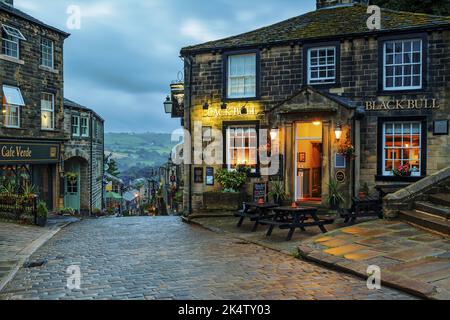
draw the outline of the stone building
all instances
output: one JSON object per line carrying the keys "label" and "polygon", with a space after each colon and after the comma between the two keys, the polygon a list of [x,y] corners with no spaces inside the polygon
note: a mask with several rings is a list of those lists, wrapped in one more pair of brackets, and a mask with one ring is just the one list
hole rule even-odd
{"label": "stone building", "polygon": [[36,185],[41,200],[45,201],[50,210],[55,210],[62,205],[63,199],[61,193],[62,168],[61,155],[62,147],[65,137],[64,129],[63,48],[64,42],[69,34],[46,24],[13,7],[13,0],[0,0],[0,7],[1,51],[0,56],[0,93],[2,100],[0,119],[0,176],[2,180],[7,180],[22,185],[27,182]]}
{"label": "stone building", "polygon": [[94,211],[101,210],[104,205],[104,187],[103,183],[104,173],[104,120],[96,113],[92,110],[67,99],[65,99],[64,107],[65,117],[65,130],[70,136],[64,146],[63,166],[65,174],[64,185],[64,203],[65,207],[75,209],[83,215],[90,215]]}
{"label": "stone building", "polygon": [[[317,10],[273,25],[240,35],[181,49],[181,54],[185,61],[184,102],[184,126],[192,135],[192,152],[186,151],[194,164],[186,166],[185,187],[185,210],[190,212],[205,208],[204,194],[220,190],[220,186],[209,179],[220,168],[235,169],[237,165],[251,166],[251,182],[248,186],[248,197],[252,194],[252,185],[274,179],[282,178],[291,200],[326,207],[330,181],[335,180],[340,183],[348,204],[366,183],[371,193],[406,186],[450,166],[450,154],[448,125],[450,110],[450,18],[381,9],[381,29],[370,30],[366,21],[372,16],[363,1],[329,1],[317,0]],[[223,141],[222,163],[207,164],[202,155],[202,148],[214,142]],[[260,160],[274,151],[280,151],[279,171],[275,174],[266,172],[265,167],[272,164]]]}

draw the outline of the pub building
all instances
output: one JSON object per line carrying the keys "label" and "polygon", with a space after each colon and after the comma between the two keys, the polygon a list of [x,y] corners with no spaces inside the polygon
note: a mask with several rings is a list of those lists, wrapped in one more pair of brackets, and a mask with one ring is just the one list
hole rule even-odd
{"label": "pub building", "polygon": [[[212,178],[219,168],[233,170],[241,163],[251,167],[250,182],[247,187],[247,193],[250,198],[254,184],[282,178],[292,201],[326,207],[330,181],[339,181],[348,203],[367,184],[371,193],[406,186],[440,170],[450,166],[450,152],[448,135],[450,78],[450,18],[381,9],[381,29],[369,30],[367,21],[371,15],[363,1],[332,1],[318,0],[316,10],[270,26],[225,39],[183,48],[181,54],[185,62],[184,99],[182,107],[184,114],[180,113],[180,103],[172,97],[172,102],[177,111],[175,116],[182,117],[184,126],[192,135],[192,160],[199,156],[193,153],[199,143],[194,137],[201,121],[201,148],[211,144],[211,129],[222,130],[224,139],[223,166],[197,163],[185,168],[185,210],[191,213],[205,208],[204,193],[220,191],[220,186]],[[261,129],[271,130],[270,139],[278,139],[281,158],[280,171],[277,176],[263,176],[259,152],[266,144],[260,134]]]}
{"label": "pub building", "polygon": [[0,179],[2,183],[8,181],[20,184],[30,183],[36,186],[41,200],[46,202],[49,210],[55,210],[63,205],[63,199],[60,193],[62,176],[62,154],[65,135],[63,128],[63,46],[65,39],[70,35],[30,16],[15,8],[12,0],[0,0],[0,28],[1,42],[0,65],[0,94],[1,98],[0,131]]}

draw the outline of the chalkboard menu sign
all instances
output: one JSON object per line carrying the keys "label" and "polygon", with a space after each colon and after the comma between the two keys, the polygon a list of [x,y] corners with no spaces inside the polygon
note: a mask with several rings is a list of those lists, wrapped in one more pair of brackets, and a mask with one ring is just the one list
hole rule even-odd
{"label": "chalkboard menu sign", "polygon": [[203,175],[204,171],[203,168],[194,168],[194,182],[197,183],[203,183],[204,179],[203,180]]}
{"label": "chalkboard menu sign", "polygon": [[265,201],[267,201],[268,195],[268,187],[267,183],[255,183],[253,189],[253,197],[255,202],[259,201],[258,200],[262,199]]}

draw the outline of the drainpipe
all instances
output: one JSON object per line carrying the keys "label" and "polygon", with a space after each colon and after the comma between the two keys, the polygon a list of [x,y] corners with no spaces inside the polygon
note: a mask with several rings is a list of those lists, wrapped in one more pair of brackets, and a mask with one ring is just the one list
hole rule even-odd
{"label": "drainpipe", "polygon": [[93,189],[93,178],[92,180],[93,172],[93,136],[92,132],[93,116],[91,112],[90,116],[91,120],[90,132],[91,130],[90,139],[90,178],[89,176],[90,182],[90,216],[92,215],[93,209],[93,195],[92,197]]}
{"label": "drainpipe", "polygon": [[[188,129],[191,134],[192,132],[191,114],[192,102],[192,80],[193,60],[191,56],[183,57],[185,62],[188,64],[189,68],[188,92],[188,114],[187,119]],[[193,194],[192,185],[192,146],[190,151],[191,155],[191,163],[189,164],[189,168],[188,173],[189,171],[188,190],[188,213],[190,216],[193,212],[192,198]],[[191,145],[192,143],[192,135],[191,137]]]}

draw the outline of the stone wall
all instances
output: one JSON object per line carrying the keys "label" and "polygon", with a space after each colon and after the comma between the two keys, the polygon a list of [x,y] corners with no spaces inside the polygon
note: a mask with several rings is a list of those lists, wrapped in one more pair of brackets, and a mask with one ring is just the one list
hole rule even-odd
{"label": "stone wall", "polygon": [[[23,34],[27,41],[20,41],[20,59],[16,60],[0,55],[0,86],[5,85],[20,87],[26,106],[21,108],[21,129],[8,129],[3,126],[3,118],[0,116],[0,136],[7,138],[15,138],[19,137],[23,138],[64,139],[63,126],[63,99],[64,95],[63,90],[63,45],[65,38],[63,35],[35,24],[23,19],[13,16],[3,11],[0,11],[0,23],[17,27]],[[55,94],[55,131],[47,131],[41,130],[41,96],[42,92]],[[40,66],[41,48],[41,38],[43,37],[53,40],[54,46],[54,71]]]}

